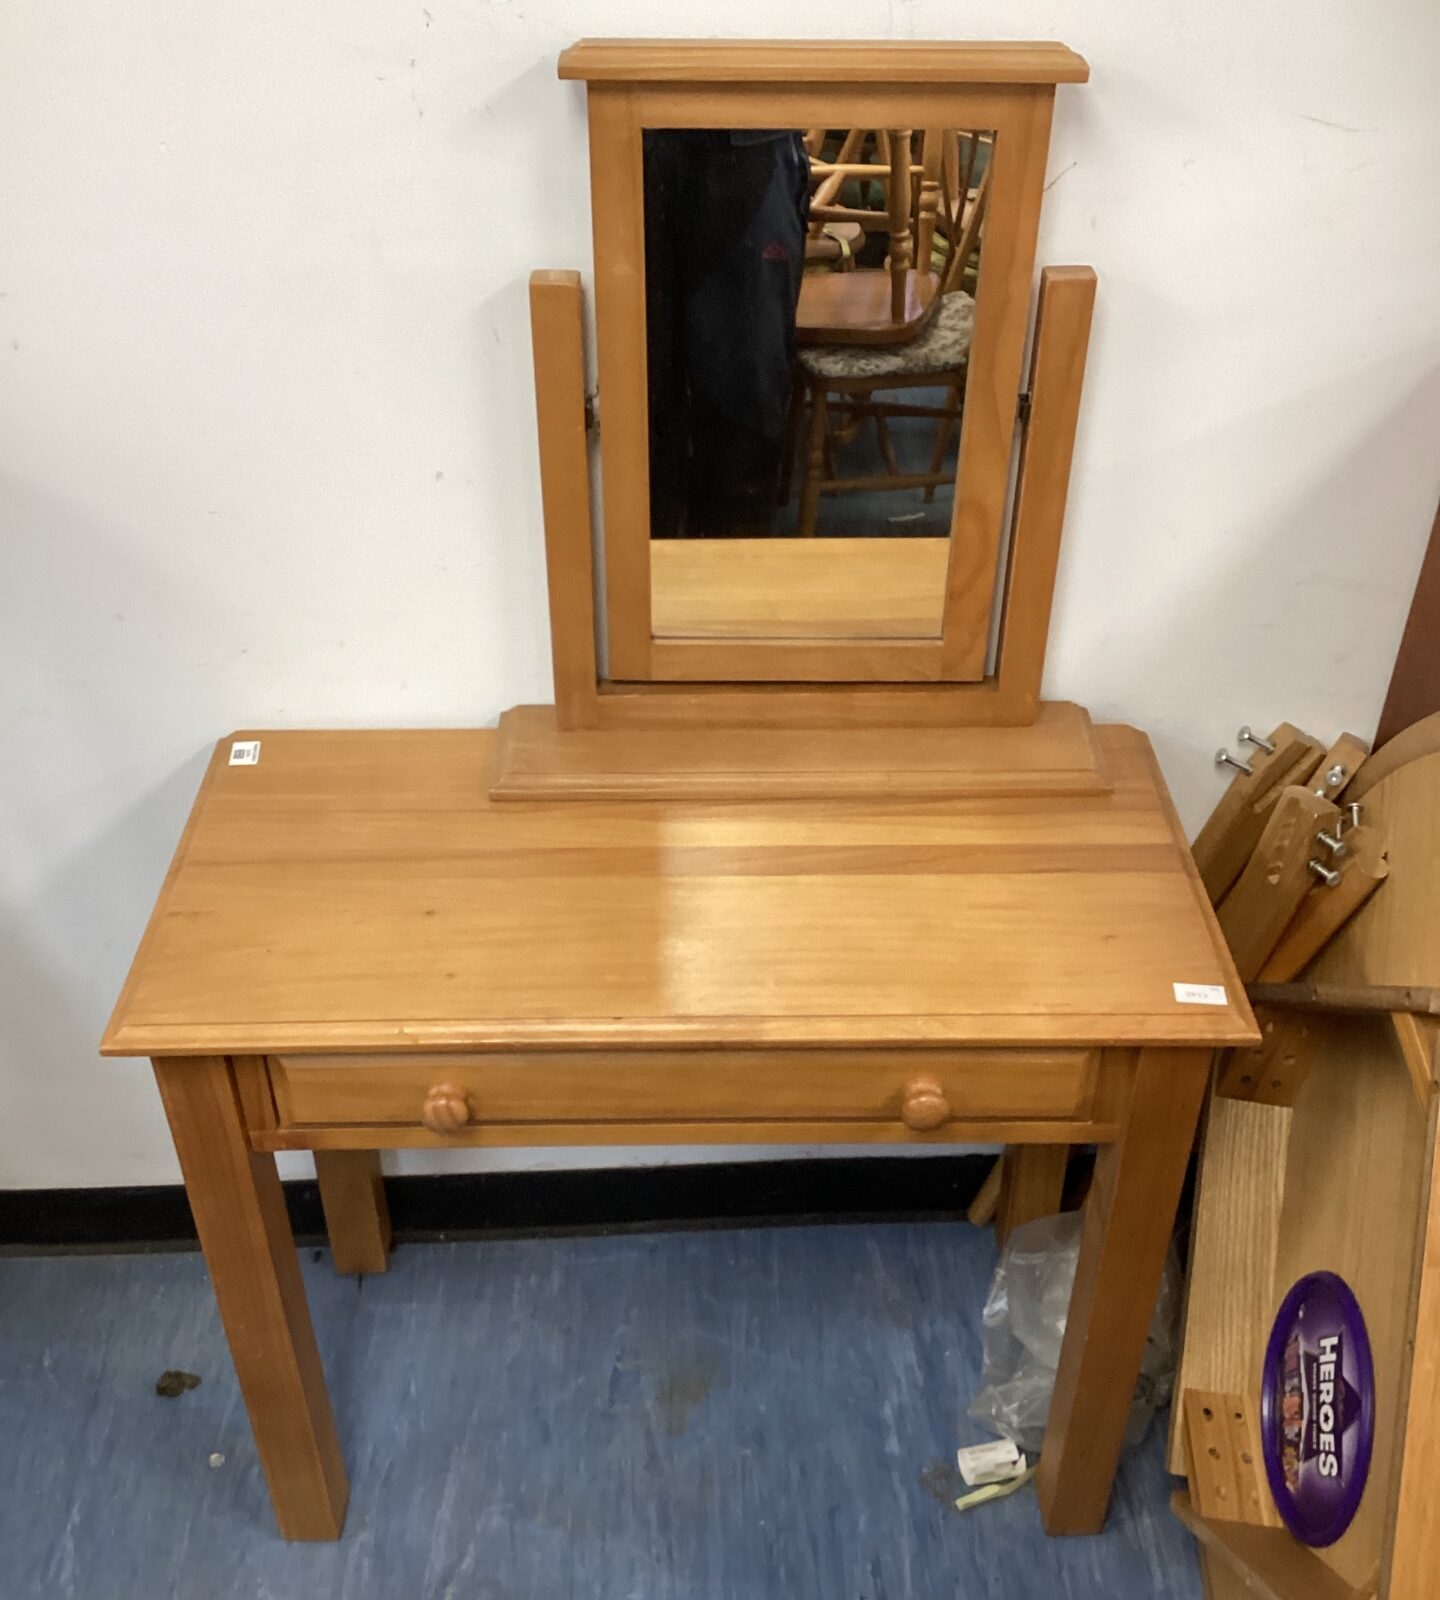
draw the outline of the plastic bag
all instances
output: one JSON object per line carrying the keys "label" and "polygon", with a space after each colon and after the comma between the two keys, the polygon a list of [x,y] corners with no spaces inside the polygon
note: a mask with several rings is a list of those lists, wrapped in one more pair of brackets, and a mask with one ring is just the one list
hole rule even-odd
{"label": "plastic bag", "polygon": [[[999,1259],[983,1312],[983,1385],[970,1404],[969,1415],[1033,1455],[1039,1452],[1043,1441],[1078,1258],[1082,1216],[1078,1211],[1036,1220],[1012,1231]],[[1156,1410],[1168,1402],[1173,1384],[1179,1295],[1179,1266],[1172,1246],[1167,1258],[1122,1446],[1126,1454],[1141,1443]]]}

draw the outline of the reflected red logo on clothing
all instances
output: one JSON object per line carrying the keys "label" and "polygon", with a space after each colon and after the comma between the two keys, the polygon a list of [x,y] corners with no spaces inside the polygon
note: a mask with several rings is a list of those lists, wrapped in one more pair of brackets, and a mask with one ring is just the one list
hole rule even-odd
{"label": "reflected red logo on clothing", "polygon": [[790,252],[784,243],[772,240],[763,247],[761,254],[763,260],[787,262],[790,260]]}

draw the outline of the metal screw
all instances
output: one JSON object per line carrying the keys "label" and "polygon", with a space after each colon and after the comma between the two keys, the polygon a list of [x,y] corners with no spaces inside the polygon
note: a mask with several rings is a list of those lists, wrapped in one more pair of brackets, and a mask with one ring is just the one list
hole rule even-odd
{"label": "metal screw", "polygon": [[1275,744],[1269,740],[1253,733],[1249,725],[1244,725],[1237,731],[1237,742],[1252,744],[1267,754],[1273,754],[1276,748]]}
{"label": "metal screw", "polygon": [[[1343,764],[1337,763],[1327,770],[1324,776],[1324,788],[1331,789],[1339,787],[1345,780],[1348,775],[1348,770]],[[1323,789],[1316,793],[1323,793]]]}
{"label": "metal screw", "polygon": [[1318,843],[1328,850],[1333,858],[1347,855],[1349,847],[1338,836],[1338,822],[1336,835],[1323,830],[1318,831],[1316,837]]}
{"label": "metal screw", "polygon": [[1214,759],[1217,766],[1229,766],[1247,776],[1252,775],[1254,771],[1252,764],[1233,756],[1226,749],[1222,748],[1217,751]]}
{"label": "metal screw", "polygon": [[1340,872],[1329,867],[1317,859],[1313,859],[1308,862],[1308,870],[1327,887],[1334,887],[1339,883],[1342,876]]}
{"label": "metal screw", "polygon": [[1351,802],[1344,809],[1348,827],[1360,827],[1363,812],[1363,808],[1360,802]]}

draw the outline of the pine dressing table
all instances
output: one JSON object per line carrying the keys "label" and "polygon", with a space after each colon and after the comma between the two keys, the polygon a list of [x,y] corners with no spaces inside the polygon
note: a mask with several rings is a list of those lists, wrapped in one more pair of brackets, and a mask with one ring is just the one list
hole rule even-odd
{"label": "pine dressing table", "polygon": [[[562,56],[561,74],[588,82],[606,538],[593,541],[581,286],[575,273],[537,273],[531,297],[557,703],[508,712],[497,731],[244,731],[220,742],[101,1048],[108,1056],[151,1056],[283,1536],[339,1537],[347,1478],[273,1160],[276,1150],[313,1150],[337,1269],[384,1271],[389,1233],[377,1151],[401,1147],[1003,1142],[1015,1147],[1016,1217],[1053,1205],[1054,1150],[1076,1142],[1101,1146],[1037,1489],[1050,1533],[1099,1530],[1214,1046],[1254,1043],[1256,1029],[1144,736],[1038,697],[1095,279],[1085,268],[1044,273],[1022,400],[1036,227],[1055,84],[1084,80],[1082,60],[1059,45],[763,45],[589,41]],[[902,175],[883,198],[873,281],[825,286],[840,352],[868,347],[915,382],[896,389],[850,387],[777,428],[724,414],[707,395],[705,283],[660,285],[659,172],[691,162],[745,227],[724,305],[796,312],[792,246],[832,208],[861,212],[869,165]],[[951,463],[952,488],[893,481],[869,491],[872,517],[897,505],[932,531],[790,535],[782,524],[785,453],[813,444],[823,524],[866,437],[887,480],[912,445]],[[664,483],[650,389],[662,379],[645,312],[662,297],[697,339],[676,355],[682,422],[733,464],[733,528],[699,538],[685,482]],[[924,340],[958,307],[974,320],[960,385],[928,385]],[[784,319],[775,358],[812,362]],[[968,227],[980,250],[945,284]]]}

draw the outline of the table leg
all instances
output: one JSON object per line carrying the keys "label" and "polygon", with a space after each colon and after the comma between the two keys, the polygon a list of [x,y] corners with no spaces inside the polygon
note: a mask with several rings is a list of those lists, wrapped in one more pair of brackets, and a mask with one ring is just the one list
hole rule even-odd
{"label": "table leg", "polygon": [[1208,1078],[1209,1050],[1159,1048],[1139,1050],[1119,1140],[1101,1149],[1084,1215],[1078,1265],[1036,1483],[1045,1529],[1050,1535],[1098,1533],[1103,1525],[1144,1346]]}
{"label": "table leg", "polygon": [[361,1150],[316,1150],[313,1156],[335,1271],[344,1274],[373,1274],[387,1271],[391,1232],[378,1152]]}
{"label": "table leg", "polygon": [[997,1242],[1003,1244],[1014,1228],[1043,1217],[1056,1215],[1061,1209],[1070,1146],[1066,1145],[1011,1145],[1001,1158],[1000,1191],[995,1221]]}
{"label": "table leg", "polygon": [[348,1484],[273,1155],[252,1152],[229,1063],[222,1057],[155,1059],[154,1067],[210,1275],[282,1535],[289,1539],[338,1539],[343,1524]]}

